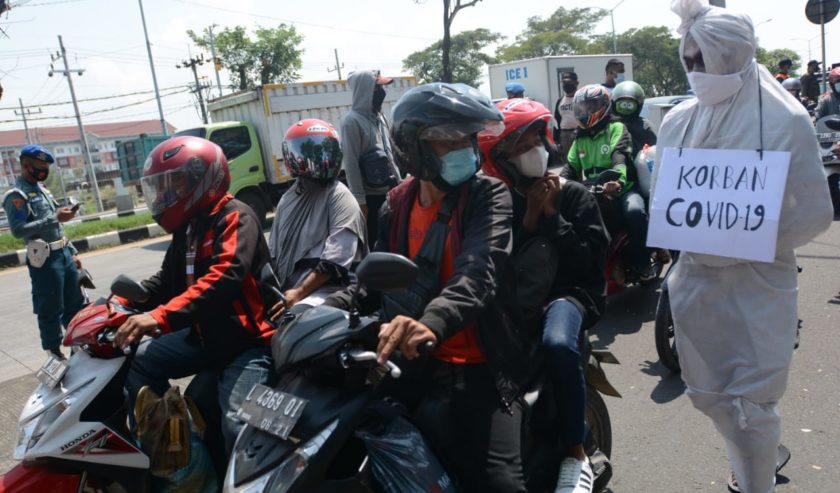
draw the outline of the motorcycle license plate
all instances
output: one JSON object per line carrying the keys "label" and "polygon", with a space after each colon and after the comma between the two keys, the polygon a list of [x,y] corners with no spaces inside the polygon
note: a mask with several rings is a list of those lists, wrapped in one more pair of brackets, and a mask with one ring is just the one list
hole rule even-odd
{"label": "motorcycle license plate", "polygon": [[237,416],[250,425],[280,438],[286,440],[300,418],[308,400],[300,398],[284,392],[278,391],[261,384],[255,384],[243,402]]}
{"label": "motorcycle license plate", "polygon": [[51,389],[55,387],[61,380],[68,369],[67,361],[51,355],[41,367],[36,374],[36,377],[42,384]]}

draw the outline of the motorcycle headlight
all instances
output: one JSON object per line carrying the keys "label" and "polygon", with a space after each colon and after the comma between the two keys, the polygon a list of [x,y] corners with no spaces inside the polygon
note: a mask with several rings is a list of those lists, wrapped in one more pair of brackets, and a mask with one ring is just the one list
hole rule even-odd
{"label": "motorcycle headlight", "polygon": [[261,493],[265,492],[278,493],[285,493],[294,483],[307,466],[309,459],[317,453],[337,427],[338,423],[337,418],[320,432],[297,449],[276,468],[269,471],[253,481],[239,487],[233,485],[232,471],[234,470],[234,463],[228,467],[228,478],[224,489],[225,493]]}
{"label": "motorcycle headlight", "polygon": [[65,395],[65,396],[25,422],[20,424],[18,430],[18,437],[13,455],[14,460],[22,460],[27,451],[35,446],[50,426],[54,423],[56,419],[77,401],[79,397],[80,391],[91,382],[88,382]]}

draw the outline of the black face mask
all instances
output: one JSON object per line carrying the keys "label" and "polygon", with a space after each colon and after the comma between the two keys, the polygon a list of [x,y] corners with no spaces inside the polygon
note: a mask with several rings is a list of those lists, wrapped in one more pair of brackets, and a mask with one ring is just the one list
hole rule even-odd
{"label": "black face mask", "polygon": [[49,168],[41,170],[28,165],[27,169],[30,175],[38,181],[42,182],[46,180],[49,175]]}
{"label": "black face mask", "polygon": [[374,112],[380,112],[382,108],[382,105],[384,101],[386,93],[384,89],[381,85],[377,84],[374,89],[373,98],[373,108]]}
{"label": "black face mask", "polygon": [[562,85],[564,93],[573,93],[577,90],[578,84],[576,83],[563,83]]}

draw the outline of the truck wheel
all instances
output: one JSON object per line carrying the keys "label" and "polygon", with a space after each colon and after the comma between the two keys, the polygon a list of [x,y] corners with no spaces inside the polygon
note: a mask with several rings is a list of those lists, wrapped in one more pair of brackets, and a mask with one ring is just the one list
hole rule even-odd
{"label": "truck wheel", "polygon": [[239,194],[236,198],[248,205],[254,212],[260,221],[261,226],[265,226],[266,222],[267,207],[263,198],[260,194],[250,191],[246,191]]}

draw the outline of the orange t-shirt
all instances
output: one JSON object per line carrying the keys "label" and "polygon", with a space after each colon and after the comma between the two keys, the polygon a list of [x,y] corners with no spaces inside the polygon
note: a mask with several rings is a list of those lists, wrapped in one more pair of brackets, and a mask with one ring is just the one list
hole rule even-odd
{"label": "orange t-shirt", "polygon": [[[436,359],[449,363],[462,364],[472,364],[485,362],[485,358],[478,344],[475,325],[470,325],[440,343],[432,355]],[[419,252],[428,229],[436,219],[441,202],[434,203],[428,207],[422,207],[420,203],[419,194],[411,209],[408,227],[408,253],[410,258],[415,258]],[[439,275],[440,284],[443,288],[454,272],[454,261],[451,246],[451,232],[442,258]]]}

